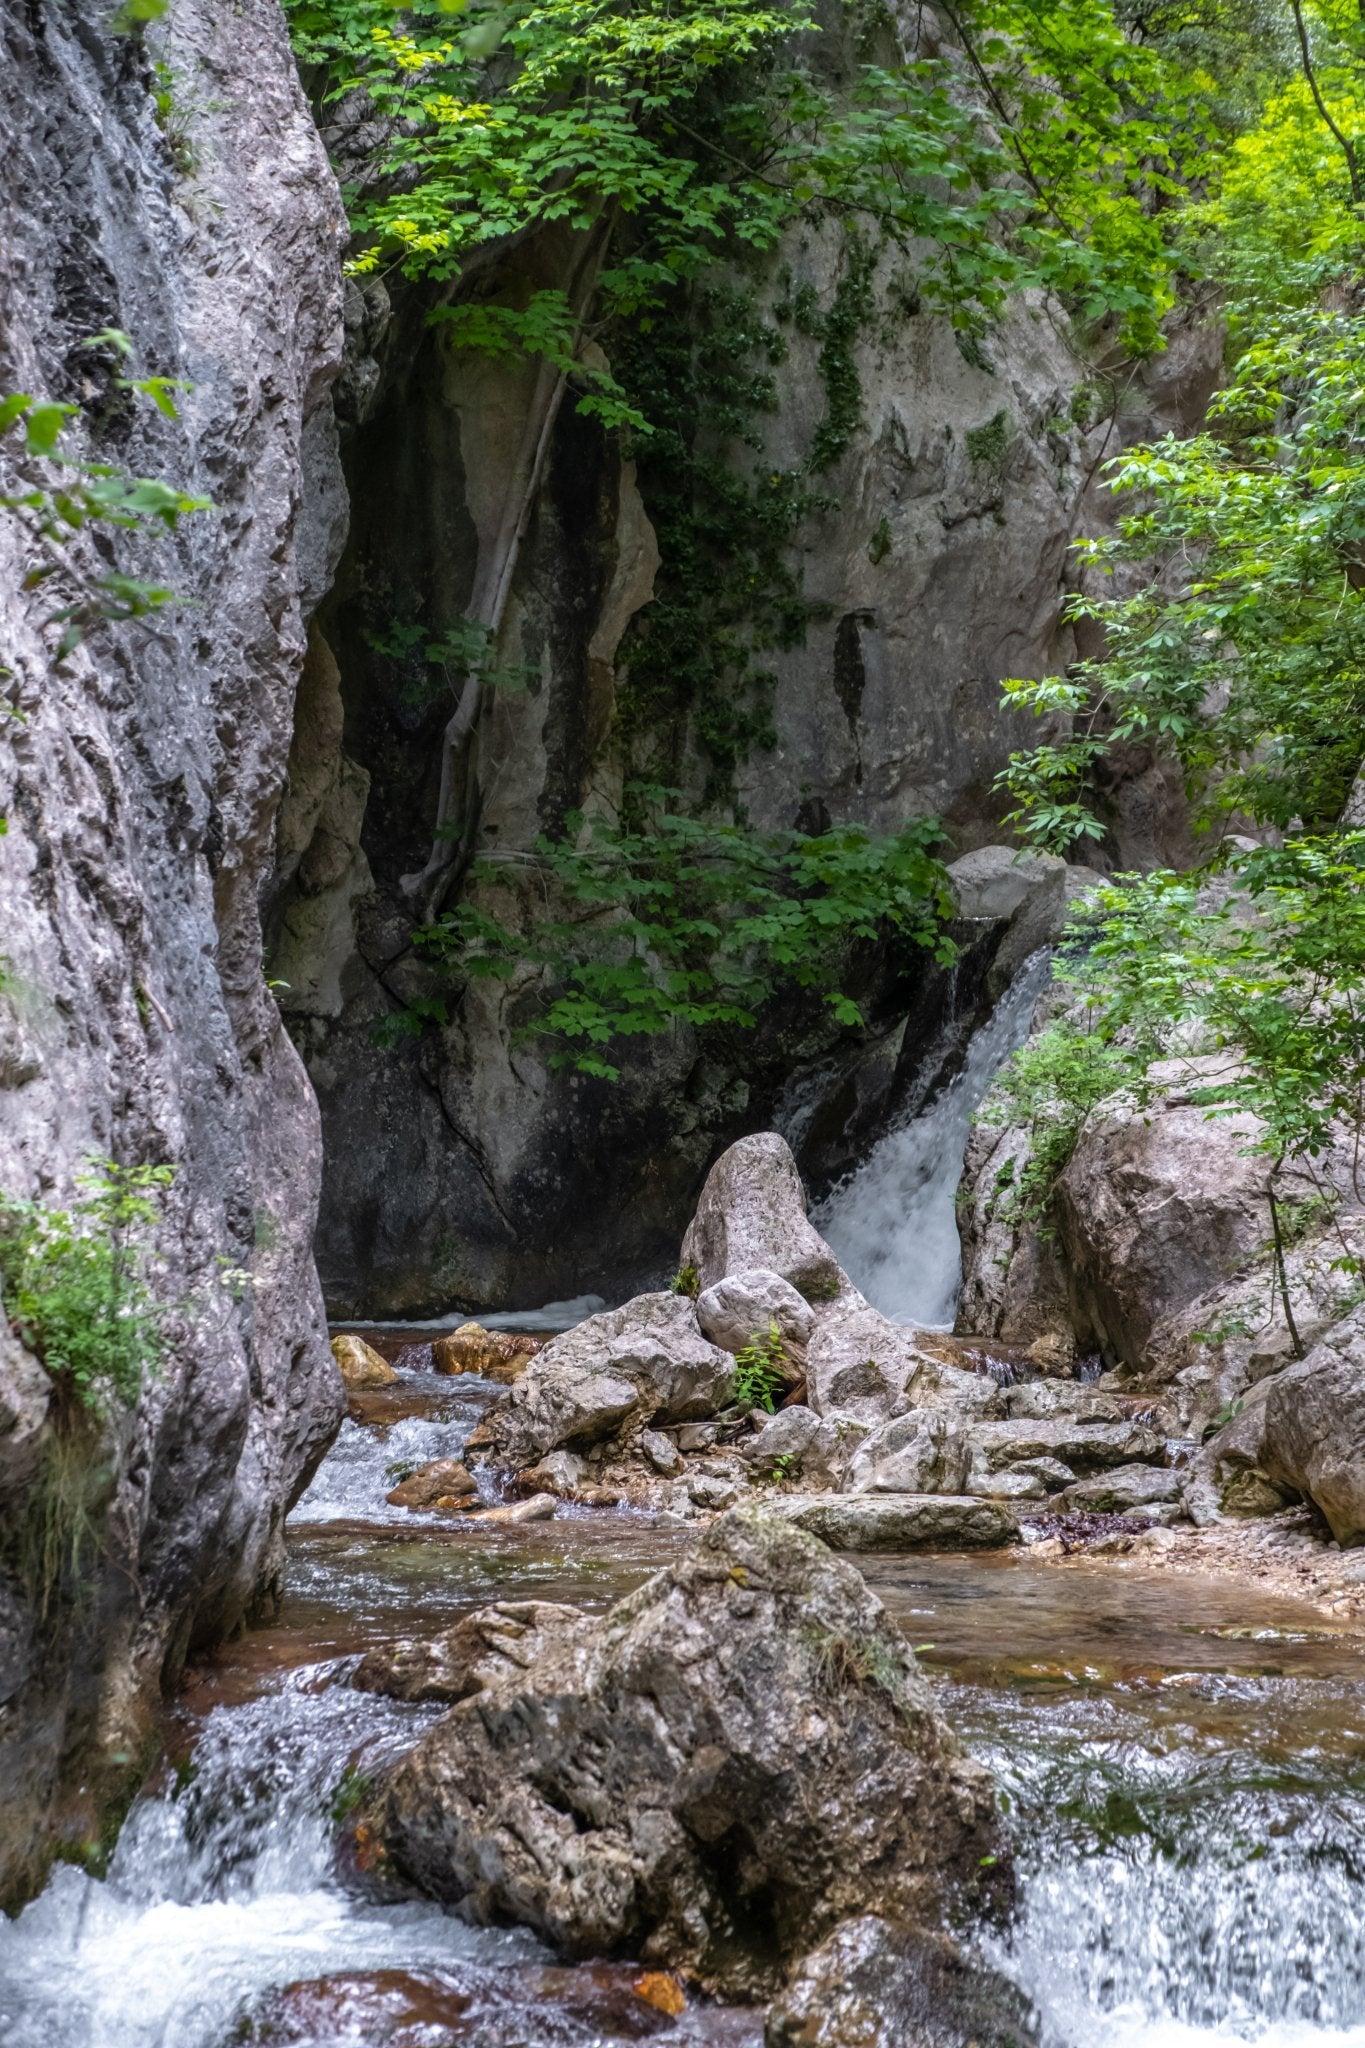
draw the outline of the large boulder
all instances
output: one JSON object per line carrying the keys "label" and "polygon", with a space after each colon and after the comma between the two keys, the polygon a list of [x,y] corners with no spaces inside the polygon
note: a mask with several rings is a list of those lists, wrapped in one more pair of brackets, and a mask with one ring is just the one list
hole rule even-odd
{"label": "large boulder", "polygon": [[1155,1094],[1144,1103],[1121,1093],[1098,1105],[1083,1127],[1045,1218],[1024,1216],[1019,1191],[1031,1155],[1028,1131],[1007,1121],[980,1121],[969,1142],[957,1204],[965,1274],[956,1327],[1029,1347],[1058,1361],[1098,1348],[1111,1364],[1169,1379],[1197,1353],[1204,1330],[1222,1319],[1204,1304],[1263,1256],[1270,1228],[1266,1195],[1269,1161],[1252,1149],[1262,1133],[1257,1119],[1242,1113],[1214,1115],[1196,1096],[1218,1080],[1219,1061],[1202,1056],[1156,1063],[1148,1072]]}
{"label": "large boulder", "polygon": [[1365,1308],[1358,1308],[1329,1331],[1300,1363],[1275,1376],[1265,1397],[1261,1464],[1270,1481],[1308,1496],[1322,1512],[1342,1548],[1365,1542]]}
{"label": "large boulder", "polygon": [[898,1926],[873,1915],[846,1922],[802,1962],[767,2014],[764,2048],[1029,2048],[1038,2038],[1027,1999],[1013,1984],[986,1965],[969,1959],[947,1935]]}
{"label": "large boulder", "polygon": [[359,1390],[380,1387],[395,1383],[399,1376],[394,1367],[376,1350],[355,1333],[332,1336],[330,1347],[343,1383],[348,1390]]}
{"label": "large boulder", "polygon": [[512,1383],[523,1373],[530,1359],[542,1346],[544,1340],[531,1335],[488,1330],[476,1322],[468,1322],[434,1341],[432,1348],[433,1369],[438,1373],[450,1375],[476,1374],[502,1383]]}
{"label": "large boulder", "polygon": [[1149,1425],[1137,1421],[1087,1422],[1064,1416],[1042,1421],[1019,1419],[981,1423],[966,1433],[972,1466],[993,1474],[1028,1461],[1045,1458],[1058,1460],[1081,1475],[1130,1464],[1164,1462],[1165,1440]]}
{"label": "large boulder", "polygon": [[829,1299],[838,1291],[842,1278],[836,1257],[808,1220],[803,1185],[789,1146],[776,1132],[761,1132],[741,1139],[722,1154],[709,1173],[681,1248],[682,1267],[693,1269],[703,1293],[728,1276],[761,1269],[777,1274],[811,1303]]}
{"label": "large boulder", "polygon": [[519,1466],[531,1464],[559,1446],[585,1444],[618,1433],[624,1424],[698,1420],[722,1409],[733,1395],[735,1360],[701,1335],[693,1303],[681,1293],[657,1292],[636,1297],[621,1308],[595,1316],[550,1341],[532,1359],[511,1390],[507,1403],[489,1420],[487,1437],[496,1459]]}
{"label": "large boulder", "polygon": [[960,919],[1004,923],[1009,925],[992,962],[988,986],[994,996],[1002,992],[1032,952],[1055,941],[1069,915],[1068,865],[1057,856],[1000,845],[986,845],[960,857],[947,870]]}
{"label": "large boulder", "polygon": [[687,1556],[600,1617],[557,1615],[492,1648],[472,1674],[481,1682],[395,1767],[370,1818],[396,1869],[429,1893],[480,1917],[525,1924],[567,1955],[631,1954],[684,1970],[715,1989],[750,1996],[776,1989],[789,1967],[849,1916],[882,1911],[913,1925],[936,1925],[952,1895],[972,1891],[999,1845],[993,1788],[986,1771],[963,1755],[901,1635],[855,1570],[782,1521],[741,1508],[716,1521]]}
{"label": "large boulder", "polygon": [[1096,1342],[1111,1362],[1140,1370],[1155,1326],[1226,1279],[1260,1251],[1270,1231],[1266,1197],[1268,1160],[1249,1149],[1262,1134],[1259,1122],[1245,1113],[1211,1116],[1208,1107],[1190,1100],[1190,1086],[1209,1078],[1203,1062],[1170,1062],[1154,1067],[1151,1078],[1167,1086],[1163,1100],[1146,1109],[1120,1097],[1092,1113],[1058,1186],[1057,1211],[1079,1334]]}

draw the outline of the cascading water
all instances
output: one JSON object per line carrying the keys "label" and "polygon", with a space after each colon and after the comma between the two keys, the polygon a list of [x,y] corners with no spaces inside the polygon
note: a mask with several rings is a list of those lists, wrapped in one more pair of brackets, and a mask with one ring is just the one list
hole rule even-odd
{"label": "cascading water", "polygon": [[834,1249],[853,1282],[877,1309],[892,1320],[932,1328],[951,1328],[962,1278],[954,1202],[972,1117],[1004,1060],[1025,1040],[1032,1008],[1050,976],[1050,955],[1041,952],[1031,957],[982,1027],[971,1038],[962,1068],[921,1114],[882,1136],[864,1163],[841,1182],[813,1212],[813,1222]]}
{"label": "cascading water", "polygon": [[[403,1516],[383,1503],[393,1466],[459,1450],[484,1392],[410,1373],[384,1395],[397,1411],[425,1398],[440,1412],[350,1427],[291,1521],[291,1590],[279,1623],[223,1653],[185,1701],[196,1720],[187,1762],[163,1770],[130,1815],[104,1881],[65,1866],[16,1921],[0,1921],[0,2042],[7,2048],[240,2048],[595,2048],[647,2036],[683,2048],[760,2048],[762,2016],[693,2005],[675,2022],[638,2008],[630,1971],[554,1970],[528,1934],[470,1928],[432,1903],[379,1903],[335,1857],[337,1800],[419,1735],[435,1712],[356,1692],[348,1683],[357,1650],[395,1635],[440,1629],[488,1599],[564,1599],[599,1609],[669,1559],[686,1533],[606,1515],[511,1528]],[[1053,1569],[1013,1557],[865,1558],[865,1576],[941,1678],[944,1711],[1007,1792],[1018,1874],[1018,1910],[990,1952],[1037,2002],[1044,2048],[1365,2048],[1365,1644],[1324,1631],[1311,1611],[1217,1582]]]}

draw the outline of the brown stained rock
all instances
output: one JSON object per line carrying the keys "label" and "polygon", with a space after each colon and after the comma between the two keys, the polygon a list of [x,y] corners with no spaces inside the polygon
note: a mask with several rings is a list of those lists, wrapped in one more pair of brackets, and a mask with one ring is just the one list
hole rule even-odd
{"label": "brown stained rock", "polygon": [[803,1961],[767,2013],[764,2048],[1030,2048],[1038,2041],[1027,2001],[1014,1985],[984,1964],[968,1959],[949,1937],[867,1916],[846,1922]]}
{"label": "brown stained rock", "polygon": [[494,1605],[464,1618],[449,1630],[432,1639],[402,1639],[367,1652],[351,1680],[356,1689],[410,1702],[456,1703],[496,1680],[526,1669],[525,1645],[536,1649],[545,1635],[555,1629],[576,1628],[581,1618],[579,1610],[544,1602],[506,1603]]}
{"label": "brown stained rock", "polygon": [[337,1335],[331,1339],[331,1350],[344,1384],[349,1389],[369,1389],[387,1386],[396,1382],[399,1376],[393,1367],[372,1347],[356,1334]]}
{"label": "brown stained rock", "polygon": [[514,1383],[526,1369],[531,1359],[542,1347],[543,1340],[530,1335],[490,1331],[471,1321],[432,1344],[433,1369],[438,1373],[449,1375],[473,1373],[504,1384]]}
{"label": "brown stained rock", "polygon": [[464,1465],[456,1459],[439,1459],[426,1464],[393,1489],[386,1497],[390,1505],[413,1510],[462,1506],[477,1493],[477,1484]]}
{"label": "brown stained rock", "polygon": [[717,1520],[684,1558],[601,1616],[530,1627],[514,1644],[515,1665],[448,1713],[393,1770],[370,1819],[398,1869],[434,1897],[462,1902],[466,1915],[527,1925],[569,1956],[634,1952],[648,1965],[677,1968],[712,1988],[753,1996],[775,1988],[789,1966],[849,1915],[880,1909],[921,1925],[936,1921],[953,1893],[973,1890],[999,1842],[992,1780],[961,1751],[900,1633],[857,1573],[811,1537],[748,1508]]}

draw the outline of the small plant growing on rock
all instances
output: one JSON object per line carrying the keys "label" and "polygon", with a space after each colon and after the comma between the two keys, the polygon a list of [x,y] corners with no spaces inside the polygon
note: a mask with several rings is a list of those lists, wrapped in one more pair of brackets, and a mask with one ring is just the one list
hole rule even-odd
{"label": "small plant growing on rock", "polygon": [[158,1219],[160,1198],[175,1176],[170,1166],[126,1167],[101,1159],[79,1181],[83,1191],[69,1210],[58,1210],[0,1194],[0,1303],[17,1336],[44,1366],[67,1405],[100,1417],[112,1408],[131,1408],[158,1356],[164,1311],[148,1290],[146,1279],[150,1235]]}
{"label": "small plant growing on rock", "polygon": [[773,1413],[775,1395],[781,1391],[785,1383],[782,1368],[784,1349],[780,1328],[775,1319],[770,1321],[766,1334],[754,1334],[747,1345],[737,1354],[735,1384],[737,1399],[751,1406]]}
{"label": "small plant growing on rock", "polygon": [[689,1264],[681,1267],[670,1282],[669,1291],[696,1300],[700,1292],[700,1277],[695,1265]]}

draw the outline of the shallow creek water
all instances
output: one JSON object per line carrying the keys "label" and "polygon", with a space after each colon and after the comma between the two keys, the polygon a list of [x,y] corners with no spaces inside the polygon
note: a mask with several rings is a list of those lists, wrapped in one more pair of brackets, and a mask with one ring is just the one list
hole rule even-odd
{"label": "shallow creek water", "polygon": [[[359,1650],[393,1634],[437,1629],[490,1598],[548,1597],[599,1609],[673,1557],[689,1533],[623,1513],[569,1512],[552,1522],[498,1530],[403,1514],[384,1505],[392,1467],[456,1451],[492,1390],[407,1375],[398,1389],[367,1399],[368,1422],[350,1424],[292,1520],[290,1589],[279,1619],[193,1670],[168,1728],[168,1761],[129,1816],[105,1882],[65,1867],[15,1923],[0,1923],[0,2041],[8,2048],[216,2048],[256,2040],[426,2048],[490,2039],[557,2048],[639,2039],[759,2047],[757,2016],[699,2008],[672,2022],[635,1995],[629,1968],[558,1969],[526,1934],[470,1929],[432,1905],[377,1906],[358,1897],[334,1865],[330,1808],[347,1766],[369,1771],[416,1736],[431,1712],[355,1693],[343,1683]],[[1365,1643],[1329,1631],[1312,1610],[1222,1584],[1112,1570],[1037,1566],[1022,1554],[863,1559],[866,1575],[938,1678],[945,1713],[998,1774],[1009,1803],[1021,1877],[1017,1921],[994,1954],[1038,2002],[1049,2048],[1178,2048],[1231,2039],[1276,2048],[1365,2048]]]}

